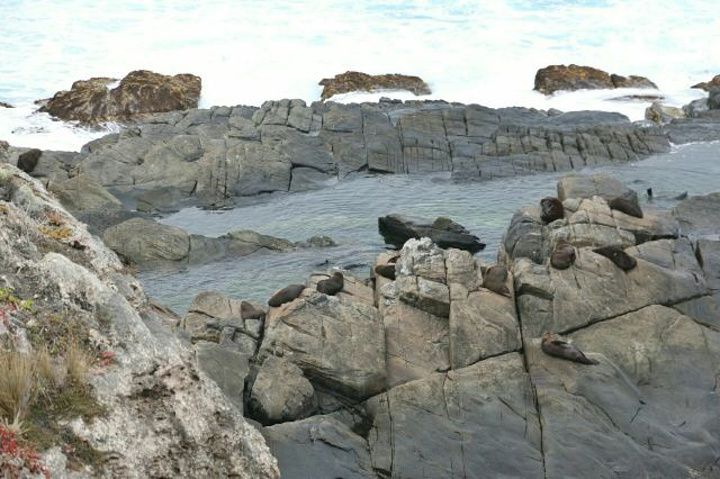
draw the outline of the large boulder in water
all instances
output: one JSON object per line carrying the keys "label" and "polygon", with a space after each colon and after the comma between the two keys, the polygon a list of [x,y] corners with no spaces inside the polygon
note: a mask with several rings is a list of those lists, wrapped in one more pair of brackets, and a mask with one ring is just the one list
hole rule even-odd
{"label": "large boulder in water", "polygon": [[480,242],[478,237],[470,233],[466,228],[447,217],[438,217],[431,223],[423,222],[422,220],[412,219],[399,215],[389,215],[378,219],[379,231],[386,243],[394,246],[398,249],[402,248],[406,241],[412,238],[418,239],[426,236],[442,248],[456,248],[475,253],[484,249],[485,244]]}
{"label": "large boulder in water", "polygon": [[406,90],[411,92],[417,96],[422,95],[428,95],[432,93],[427,83],[417,76],[398,74],[369,75],[361,72],[349,71],[342,74],[339,74],[332,78],[327,78],[320,81],[318,84],[324,87],[321,95],[321,99],[325,100],[335,95],[349,92],[362,91],[368,92],[390,90]]}
{"label": "large boulder in water", "polygon": [[708,82],[702,82],[694,85],[690,88],[696,88],[708,91],[715,87],[720,87],[720,74],[715,76]]}
{"label": "large boulder in water", "polygon": [[571,64],[567,65],[551,65],[541,69],[536,73],[534,89],[548,95],[560,90],[603,89],[626,88],[658,88],[655,84],[646,78],[633,75],[626,77],[615,74],[611,74],[593,67]]}
{"label": "large boulder in water", "polygon": [[122,79],[117,87],[110,89],[115,80],[110,78],[92,78],[86,81],[78,81],[73,84],[70,91],[62,91],[55,94],[40,110],[60,119],[78,121],[84,124],[95,124],[105,121],[131,121],[144,114],[197,108],[201,89],[201,78],[191,74],[182,74],[168,76],[144,70],[138,70],[130,73]]}

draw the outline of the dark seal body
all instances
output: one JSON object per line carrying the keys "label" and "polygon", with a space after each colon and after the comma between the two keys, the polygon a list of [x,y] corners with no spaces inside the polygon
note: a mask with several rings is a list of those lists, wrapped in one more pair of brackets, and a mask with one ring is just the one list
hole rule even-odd
{"label": "dark seal body", "polygon": [[606,257],[612,261],[613,263],[624,271],[629,271],[635,268],[637,265],[636,259],[626,253],[621,245],[612,245],[593,250],[593,252]]}
{"label": "dark seal body", "polygon": [[374,269],[375,273],[378,275],[388,279],[395,280],[396,278],[396,271],[395,264],[386,264],[382,265],[377,265]]}
{"label": "dark seal body", "polygon": [[486,270],[483,279],[483,287],[498,294],[508,297],[512,297],[507,285],[508,271],[503,267],[499,265],[494,265]]}
{"label": "dark seal body", "polygon": [[586,357],[584,353],[571,344],[563,341],[553,339],[551,333],[546,333],[543,337],[541,345],[541,348],[543,352],[551,356],[572,361],[577,363],[593,365],[597,364],[600,362]]}
{"label": "dark seal body", "polygon": [[265,311],[249,302],[242,300],[240,308],[241,317],[243,320],[248,319],[263,319],[266,315]]}
{"label": "dark seal body", "polygon": [[564,241],[558,241],[550,258],[550,262],[553,268],[560,270],[568,269],[576,260],[576,252],[574,247],[570,244]]}
{"label": "dark seal body", "polygon": [[628,215],[639,218],[643,218],[643,213],[640,207],[637,203],[627,199],[618,197],[619,198],[614,198],[609,201],[608,204],[611,209],[620,211]]}
{"label": "dark seal body", "polygon": [[342,273],[338,272],[334,272],[331,278],[326,279],[318,281],[316,289],[320,292],[324,294],[333,296],[343,290],[344,285],[344,281]]}
{"label": "dark seal body", "polygon": [[292,284],[285,287],[273,294],[273,296],[268,300],[268,305],[272,307],[278,307],[285,303],[289,302],[297,298],[302,292],[305,288],[305,285],[299,284]]}
{"label": "dark seal body", "polygon": [[564,218],[564,208],[562,202],[557,198],[551,197],[547,197],[542,199],[540,203],[541,209],[541,218],[544,223],[548,224],[556,220]]}
{"label": "dark seal body", "polygon": [[22,154],[20,154],[17,163],[17,167],[26,173],[30,174],[35,169],[42,154],[42,151],[38,149],[32,149]]}

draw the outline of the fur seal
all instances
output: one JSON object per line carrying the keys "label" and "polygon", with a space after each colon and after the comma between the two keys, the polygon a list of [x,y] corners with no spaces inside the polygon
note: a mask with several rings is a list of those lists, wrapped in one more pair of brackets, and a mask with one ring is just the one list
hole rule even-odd
{"label": "fur seal", "polygon": [[556,245],[550,258],[550,262],[553,268],[560,270],[568,269],[576,260],[576,252],[574,247],[570,244],[563,240],[559,240]]}
{"label": "fur seal", "polygon": [[331,278],[325,279],[318,281],[316,289],[320,292],[324,294],[333,296],[343,290],[344,284],[343,273],[335,271]]}
{"label": "fur seal", "polygon": [[302,292],[305,288],[305,285],[301,284],[292,284],[283,288],[278,291],[269,299],[268,304],[271,307],[278,307],[285,303],[289,302],[297,298]]}
{"label": "fur seal", "polygon": [[564,218],[564,208],[562,202],[557,198],[551,197],[547,197],[542,199],[540,203],[541,209],[541,218],[544,223],[548,224],[556,220]]}
{"label": "fur seal", "polygon": [[600,363],[596,360],[587,358],[584,353],[568,342],[553,339],[553,335],[548,332],[543,335],[541,346],[543,352],[551,356],[560,358],[583,364],[595,365]]}
{"label": "fur seal", "polygon": [[652,188],[647,188],[646,192],[649,199],[652,200],[653,196],[653,192]]}
{"label": "fur seal", "polygon": [[383,265],[378,265],[374,268],[374,272],[378,275],[391,280],[396,280],[396,271],[395,264],[385,264]]}
{"label": "fur seal", "polygon": [[266,314],[265,311],[258,307],[246,301],[242,301],[240,307],[241,318],[244,320],[249,319],[258,319],[263,320]]}
{"label": "fur seal", "polygon": [[635,268],[637,265],[636,259],[626,253],[621,245],[613,245],[595,249],[592,251],[606,257],[612,261],[613,263],[624,271],[629,271]]}
{"label": "fur seal", "polygon": [[613,210],[617,210],[622,212],[628,215],[639,218],[643,218],[643,213],[640,207],[637,203],[632,201],[625,198],[618,197],[612,199],[608,201],[608,206]]}
{"label": "fur seal", "polygon": [[495,265],[486,269],[483,279],[483,287],[498,294],[508,297],[512,297],[507,284],[508,273],[507,269],[499,265]]}
{"label": "fur seal", "polygon": [[29,175],[35,169],[42,154],[42,151],[38,149],[32,149],[28,151],[19,155],[17,162],[17,167]]}

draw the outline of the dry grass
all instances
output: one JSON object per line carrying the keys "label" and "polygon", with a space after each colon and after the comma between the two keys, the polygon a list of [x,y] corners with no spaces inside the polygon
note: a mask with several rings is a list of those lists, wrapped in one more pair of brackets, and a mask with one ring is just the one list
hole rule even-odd
{"label": "dry grass", "polygon": [[90,369],[91,359],[87,353],[75,342],[71,342],[65,354],[64,361],[66,370],[69,378],[77,385],[86,385]]}
{"label": "dry grass", "polygon": [[54,358],[50,354],[47,347],[42,347],[37,353],[35,357],[35,366],[39,379],[44,383],[45,387],[50,389],[61,388],[65,386],[67,377],[67,369]]}
{"label": "dry grass", "polygon": [[2,350],[0,354],[0,416],[18,423],[27,413],[37,393],[37,384],[34,361],[26,354],[12,350]]}

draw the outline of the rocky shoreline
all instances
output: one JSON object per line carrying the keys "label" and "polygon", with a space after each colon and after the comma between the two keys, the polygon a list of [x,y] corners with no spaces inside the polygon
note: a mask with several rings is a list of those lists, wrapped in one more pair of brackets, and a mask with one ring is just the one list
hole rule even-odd
{"label": "rocky shoreline", "polygon": [[[73,316],[89,332],[88,349],[113,350],[115,361],[96,370],[90,378],[91,393],[108,410],[90,421],[69,421],[67,428],[105,459],[97,463],[77,465],[74,478],[100,474],[139,477],[168,474],[236,476],[301,478],[463,477],[488,474],[512,477],[715,477],[720,449],[717,380],[720,375],[720,193],[687,199],[670,212],[645,211],[641,218],[610,208],[611,198],[633,198],[633,192],[615,180],[600,176],[565,175],[557,186],[564,213],[557,219],[543,217],[539,205],[520,210],[511,221],[497,259],[507,272],[503,275],[465,251],[439,248],[427,238],[408,240],[399,252],[380,255],[375,266],[394,265],[395,279],[376,275],[364,281],[346,273],[342,291],[333,297],[315,290],[324,273],[309,278],[300,297],[270,309],[210,292],[200,293],[183,319],[150,302],[116,256],[50,196],[40,183],[11,166],[0,166],[0,191],[2,287],[34,302],[32,318],[0,301],[7,323],[0,336],[32,351],[35,345],[22,342],[34,322],[44,322],[50,310]],[[540,350],[540,336],[547,331],[564,335],[600,364],[588,366],[550,357]],[[636,266],[627,272],[594,250],[619,244]],[[63,477],[68,453],[58,446],[40,456],[56,476]],[[572,246],[574,263],[558,270],[548,260],[561,241]],[[147,437],[157,438],[155,447],[146,449]],[[270,450],[266,449],[256,430],[261,431]],[[260,422],[250,426],[241,415]]]}

